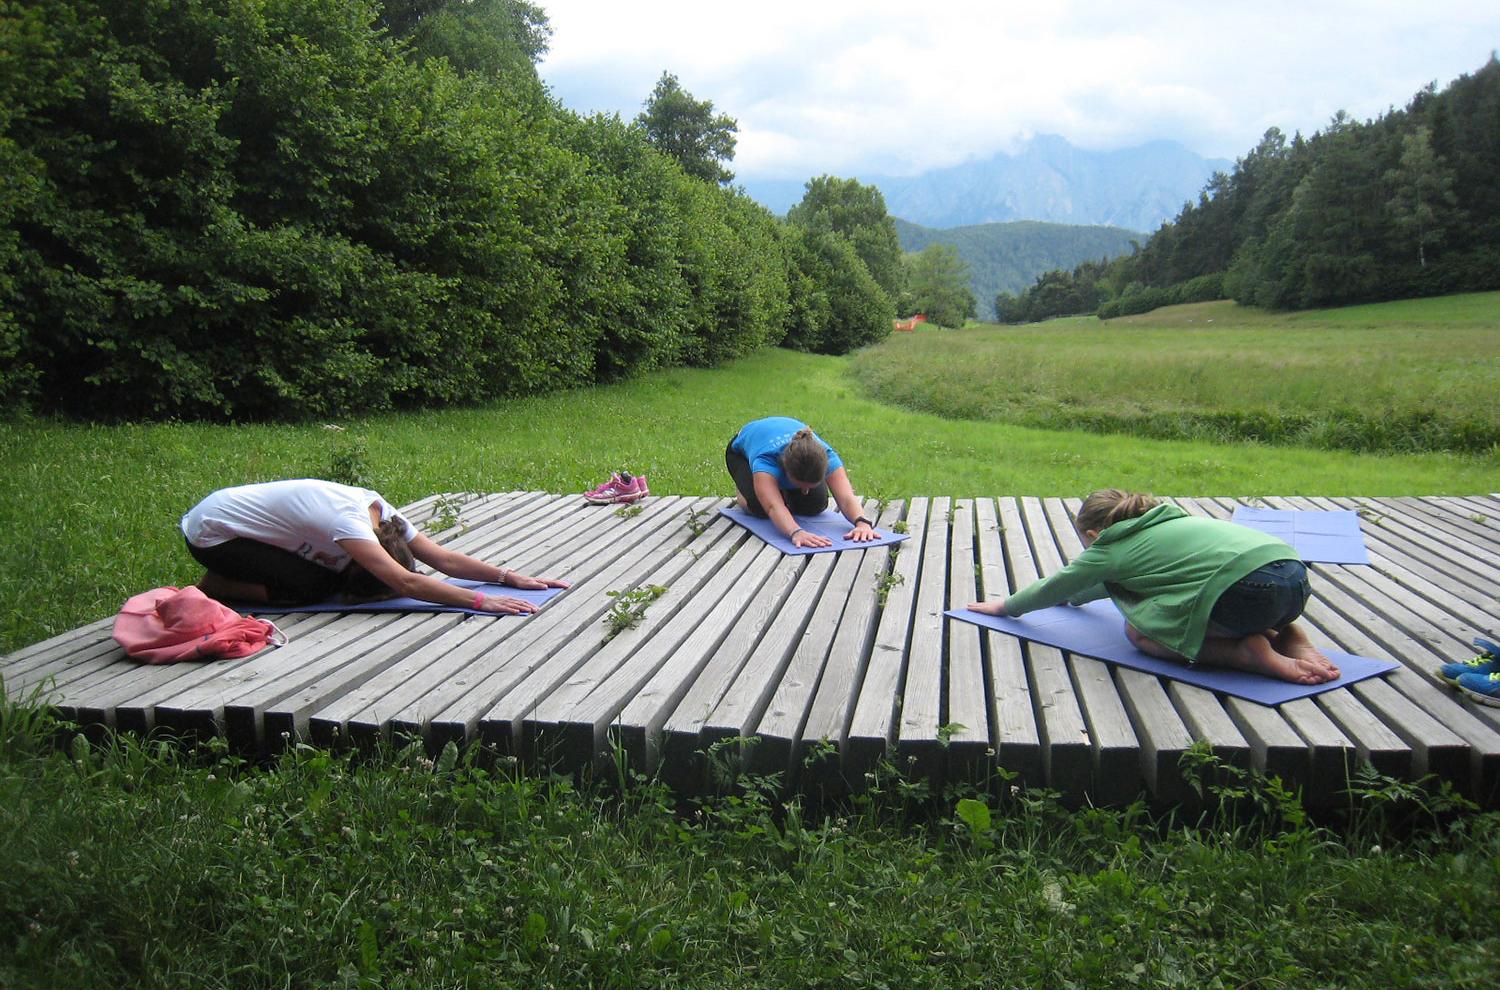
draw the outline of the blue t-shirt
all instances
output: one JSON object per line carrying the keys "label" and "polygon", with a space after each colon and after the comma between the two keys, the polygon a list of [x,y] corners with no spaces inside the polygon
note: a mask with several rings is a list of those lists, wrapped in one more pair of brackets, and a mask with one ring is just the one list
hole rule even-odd
{"label": "blue t-shirt", "polygon": [[[767,417],[749,423],[741,429],[732,444],[732,449],[744,455],[749,462],[752,471],[772,474],[781,488],[788,489],[795,487],[781,467],[780,454],[796,434],[807,425],[791,417]],[[831,473],[843,464],[836,451],[814,433],[814,438],[825,447],[828,458],[827,473]]]}

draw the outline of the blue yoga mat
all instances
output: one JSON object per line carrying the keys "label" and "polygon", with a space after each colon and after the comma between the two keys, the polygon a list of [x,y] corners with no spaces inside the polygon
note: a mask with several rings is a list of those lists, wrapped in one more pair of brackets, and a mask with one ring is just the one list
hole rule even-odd
{"label": "blue yoga mat", "polygon": [[1232,521],[1282,539],[1293,547],[1304,562],[1352,564],[1369,564],[1369,559],[1357,513],[1352,510],[1329,510],[1325,511],[1269,509],[1238,505],[1233,512]]}
{"label": "blue yoga mat", "polygon": [[1147,655],[1133,646],[1124,634],[1124,619],[1112,602],[1102,600],[1075,607],[1064,605],[1038,610],[1019,618],[992,616],[963,609],[946,611],[947,616],[1004,633],[1269,706],[1322,693],[1396,669],[1398,664],[1326,649],[1322,651],[1342,672],[1338,679],[1318,685],[1302,685],[1237,670],[1165,660]]}
{"label": "blue yoga mat", "polygon": [[[485,612],[466,607],[444,605],[411,598],[399,597],[379,601],[352,603],[330,601],[308,605],[277,605],[242,603],[226,603],[237,611],[250,614],[276,614],[314,612],[451,612],[494,617],[500,617],[508,613]],[[530,590],[448,577],[445,582],[466,589],[481,590],[485,595],[510,597],[541,606],[565,589],[553,588]]]}
{"label": "blue yoga mat", "polygon": [[861,543],[844,539],[842,535],[852,529],[850,523],[838,512],[829,510],[817,516],[793,516],[799,526],[809,532],[824,536],[833,541],[830,546],[818,548],[796,547],[768,518],[756,517],[736,507],[719,509],[719,513],[762,539],[785,554],[800,555],[856,549],[867,549],[898,543],[909,538],[907,534],[894,533],[888,530],[878,530],[879,538]]}

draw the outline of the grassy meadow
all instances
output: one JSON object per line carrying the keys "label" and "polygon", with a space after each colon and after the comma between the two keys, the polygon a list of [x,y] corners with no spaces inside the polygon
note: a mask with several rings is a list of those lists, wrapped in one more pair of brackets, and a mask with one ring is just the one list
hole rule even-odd
{"label": "grassy meadow", "polygon": [[1028,325],[902,334],[853,358],[852,373],[868,394],[893,405],[956,419],[1003,422],[1049,429],[1082,427],[1136,436],[1227,442],[1249,441],[1315,449],[1372,452],[1448,452],[1487,456],[1492,467],[1500,465],[1500,405],[1487,399],[1500,391],[1500,293],[1492,292],[1294,313],[1269,313],[1225,301],[1179,306],[1103,322],[1086,316]]}
{"label": "grassy meadow", "polygon": [[[1013,334],[1055,366],[1061,359],[1058,330],[1025,328],[902,335],[848,359],[769,349],[720,370],[672,369],[619,384],[475,408],[389,415],[333,424],[222,426],[184,423],[85,425],[48,421],[0,423],[0,526],[7,535],[0,577],[0,653],[115,612],[123,599],[142,589],[197,579],[175,523],[204,493],[228,485],[300,476],[358,477],[399,504],[441,491],[584,491],[620,467],[647,475],[653,492],[700,495],[730,493],[722,447],[744,421],[773,413],[804,418],[841,451],[858,492],[886,498],[920,495],[1078,495],[1108,484],[1172,495],[1451,494],[1496,491],[1500,455],[1439,452],[1380,454],[1263,444],[1173,440],[1019,426],[1005,421],[959,419],[888,405],[868,396],[858,378],[871,363],[897,360],[913,382],[930,373],[946,383],[980,360],[946,361],[957,347],[989,353]],[[1454,376],[1482,366],[1482,361],[1451,348],[1448,361]]]}
{"label": "grassy meadow", "polygon": [[[1477,812],[1449,793],[1364,775],[1341,810],[1314,821],[1279,783],[1216,765],[1201,752],[1204,811],[1066,808],[1044,791],[1012,793],[1003,779],[938,794],[883,767],[865,794],[837,807],[809,807],[768,780],[740,779],[720,794],[683,803],[650,781],[532,778],[507,765],[407,750],[367,761],[299,746],[268,767],[248,764],[213,742],[191,748],[126,737],[92,749],[17,699],[0,702],[0,987],[953,987],[1493,987],[1500,973],[1500,814]],[[1173,494],[1423,494],[1497,491],[1496,452],[1371,452],[1019,426],[1065,394],[1100,408],[1185,401],[1186,392],[1133,395],[1138,377],[1114,378],[1122,332],[1171,380],[1191,349],[1230,408],[1262,358],[1233,348],[1246,334],[1296,342],[1299,410],[1361,392],[1340,367],[1407,376],[1380,395],[1495,386],[1497,344],[1468,297],[1453,301],[1451,334],[1430,328],[1441,301],[1280,318],[1241,312],[1234,330],[1198,328],[1196,307],[1120,322],[906,334],[850,359],[767,351],[718,371],[669,370],[617,385],[490,406],[306,425],[74,424],[46,421],[0,423],[1,653],[114,612],[129,593],[197,577],[175,528],[180,514],[220,485],[310,474],[362,480],[400,504],[437,491],[584,490],[618,467],[646,473],[655,493],[728,494],[721,448],[744,420],[777,412],[804,417],[842,451],[857,489],[875,495],[1078,494],[1109,483]],[[963,386],[989,394],[1033,395],[1032,405],[954,409]],[[931,385],[923,404],[893,396],[871,368],[896,368],[889,380]],[[1466,409],[1492,422],[1496,414],[1471,394]]]}

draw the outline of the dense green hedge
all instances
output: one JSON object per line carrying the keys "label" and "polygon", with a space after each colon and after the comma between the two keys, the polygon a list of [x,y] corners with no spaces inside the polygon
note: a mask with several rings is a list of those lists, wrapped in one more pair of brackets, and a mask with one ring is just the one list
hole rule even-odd
{"label": "dense green hedge", "polygon": [[548,100],[526,52],[487,74],[418,51],[380,27],[379,0],[0,0],[0,308],[0,407],[98,417],[295,418],[488,399],[610,379],[672,363],[715,364],[784,338],[794,273],[782,223],[744,196],[691,177],[617,117],[578,118]]}

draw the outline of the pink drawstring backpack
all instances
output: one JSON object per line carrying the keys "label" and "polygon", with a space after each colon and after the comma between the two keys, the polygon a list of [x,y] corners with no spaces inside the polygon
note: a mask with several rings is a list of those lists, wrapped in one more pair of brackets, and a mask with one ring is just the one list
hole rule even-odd
{"label": "pink drawstring backpack", "polygon": [[112,635],[130,657],[151,664],[164,664],[182,660],[242,658],[260,651],[269,645],[283,645],[287,638],[271,622],[241,615],[204,595],[197,587],[161,587],[132,597],[123,606],[115,621]]}

